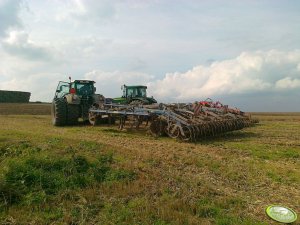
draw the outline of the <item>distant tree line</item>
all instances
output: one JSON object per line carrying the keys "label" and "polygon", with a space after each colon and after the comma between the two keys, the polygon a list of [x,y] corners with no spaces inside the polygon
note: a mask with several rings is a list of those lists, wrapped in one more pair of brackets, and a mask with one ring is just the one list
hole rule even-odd
{"label": "distant tree line", "polygon": [[31,93],[29,92],[14,91],[10,91],[0,90],[0,103],[28,103],[30,98]]}

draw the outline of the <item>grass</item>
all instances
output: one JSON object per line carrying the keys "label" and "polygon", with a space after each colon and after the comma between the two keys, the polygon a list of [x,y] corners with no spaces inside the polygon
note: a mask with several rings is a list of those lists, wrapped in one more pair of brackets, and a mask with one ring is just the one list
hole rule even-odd
{"label": "grass", "polygon": [[93,127],[85,125],[61,128],[51,126],[49,115],[0,115],[0,224],[154,224],[158,225],[175,224],[216,224],[220,225],[243,224],[277,224],[266,216],[264,211],[268,204],[282,204],[292,208],[299,213],[300,197],[300,162],[300,114],[264,114],[255,115],[262,120],[258,126],[222,135],[212,139],[206,139],[196,143],[182,143],[166,138],[155,138],[135,131],[121,132],[112,126]]}
{"label": "grass", "polygon": [[25,202],[30,205],[35,203],[40,204],[46,202],[51,196],[63,191],[84,188],[99,183],[107,181],[123,180],[127,179],[132,180],[135,174],[129,171],[112,169],[109,167],[113,160],[111,155],[104,155],[100,157],[93,163],[89,162],[86,157],[74,155],[70,158],[47,157],[39,156],[31,157],[20,159],[11,160],[8,164],[7,168],[3,175],[2,194],[0,198],[4,204],[2,204],[2,208],[9,207],[14,204]]}

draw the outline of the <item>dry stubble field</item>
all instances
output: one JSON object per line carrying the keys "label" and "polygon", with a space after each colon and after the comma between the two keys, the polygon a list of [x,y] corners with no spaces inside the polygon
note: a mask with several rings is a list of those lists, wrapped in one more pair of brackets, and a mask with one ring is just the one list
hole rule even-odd
{"label": "dry stubble field", "polygon": [[[166,138],[153,138],[145,132],[127,131],[119,131],[114,127],[81,125],[70,127],[53,127],[50,122],[50,115],[0,115],[0,224],[154,224],[158,225],[173,224],[216,224],[220,225],[235,224],[276,224],[265,215],[265,207],[270,204],[284,204],[300,213],[300,113],[284,114],[258,113],[254,115],[261,120],[259,125],[195,143],[182,143]],[[19,109],[15,114],[23,114]],[[0,111],[3,114],[3,104]]]}

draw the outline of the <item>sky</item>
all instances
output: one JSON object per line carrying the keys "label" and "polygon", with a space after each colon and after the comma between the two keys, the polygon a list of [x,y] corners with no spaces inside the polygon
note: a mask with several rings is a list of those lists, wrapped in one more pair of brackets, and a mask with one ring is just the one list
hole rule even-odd
{"label": "sky", "polygon": [[52,101],[58,81],[63,80],[67,81],[70,75],[73,79],[91,79],[96,81],[97,92],[107,97],[116,97],[121,95],[121,84],[133,85],[138,84],[148,86],[148,94],[153,96],[160,102],[191,102],[204,100],[208,97],[247,111],[300,111],[300,1],[296,0],[153,0],[42,0],[0,0],[0,90],[31,91],[31,101]]}

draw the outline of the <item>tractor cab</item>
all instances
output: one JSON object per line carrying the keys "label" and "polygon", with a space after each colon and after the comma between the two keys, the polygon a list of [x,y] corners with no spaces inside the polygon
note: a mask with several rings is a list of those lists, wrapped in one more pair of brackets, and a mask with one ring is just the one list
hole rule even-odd
{"label": "tractor cab", "polygon": [[94,86],[95,81],[83,80],[76,80],[73,82],[68,82],[60,81],[58,85],[56,90],[55,97],[59,98],[63,97],[68,94],[75,94],[81,96],[91,96],[94,94],[95,94],[96,89]]}
{"label": "tractor cab", "polygon": [[83,80],[75,80],[71,85],[70,93],[76,94],[80,96],[90,96],[94,94],[95,94],[96,88],[94,86],[95,81]]}
{"label": "tractor cab", "polygon": [[152,97],[147,97],[147,86],[140,85],[132,86],[123,85],[121,88],[123,90],[123,94],[122,97],[116,98],[113,99],[113,103],[124,104],[129,104],[133,102],[135,103],[144,104],[150,104],[157,103],[157,101]]}
{"label": "tractor cab", "polygon": [[146,92],[147,86],[129,86],[123,85],[121,89],[123,89],[123,95],[122,97],[127,99],[132,98],[146,98],[147,96],[147,90]]}

